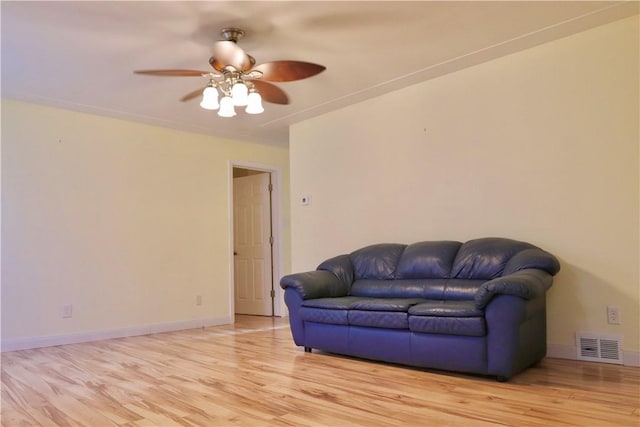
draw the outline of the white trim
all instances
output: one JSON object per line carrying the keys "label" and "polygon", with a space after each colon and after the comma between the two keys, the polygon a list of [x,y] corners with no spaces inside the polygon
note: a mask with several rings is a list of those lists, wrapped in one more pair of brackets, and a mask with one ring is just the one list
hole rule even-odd
{"label": "white trim", "polygon": [[626,366],[640,367],[640,352],[627,351],[623,351],[623,364]]}
{"label": "white trim", "polygon": [[214,318],[198,319],[158,324],[153,324],[115,329],[110,329],[76,333],[35,337],[2,340],[0,346],[2,352],[22,350],[80,343],[119,338],[176,331],[181,330],[201,328],[229,324],[233,323],[234,315]]}
{"label": "white trim", "polygon": [[228,278],[229,276],[228,290],[229,294],[228,299],[228,310],[230,316],[235,316],[235,289],[234,285],[235,281],[234,249],[234,199],[233,194],[234,190],[233,175],[234,161],[230,160],[228,163],[228,222],[229,226],[228,251],[229,256],[228,269]]}
{"label": "white trim", "polygon": [[[547,347],[547,357],[572,360],[577,360],[577,346],[573,345],[567,345],[549,344]],[[623,359],[623,365],[626,366],[640,367],[640,352],[630,351],[622,351]]]}
{"label": "white trim", "polygon": [[547,344],[547,357],[573,360],[577,360],[577,347],[574,345],[567,345]]}
{"label": "white trim", "polygon": [[234,296],[233,233],[234,228],[233,219],[233,168],[236,167],[246,169],[257,170],[271,173],[271,181],[273,186],[272,199],[272,229],[274,237],[273,256],[273,275],[275,296],[274,301],[274,316],[282,317],[286,315],[283,290],[278,285],[283,269],[282,239],[283,219],[281,206],[282,198],[282,173],[281,168],[276,166],[239,160],[230,160],[228,164],[229,181],[228,186],[229,204],[229,251],[231,259],[229,267],[229,300],[229,309],[232,316],[235,312],[234,305]]}

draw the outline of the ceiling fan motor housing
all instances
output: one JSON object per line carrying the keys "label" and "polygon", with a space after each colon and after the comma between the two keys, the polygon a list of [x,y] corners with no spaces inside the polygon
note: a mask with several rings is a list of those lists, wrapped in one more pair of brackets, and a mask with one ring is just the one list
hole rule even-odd
{"label": "ceiling fan motor housing", "polygon": [[224,39],[228,41],[236,42],[240,39],[244,37],[245,33],[243,30],[236,28],[224,28],[221,30],[221,34]]}

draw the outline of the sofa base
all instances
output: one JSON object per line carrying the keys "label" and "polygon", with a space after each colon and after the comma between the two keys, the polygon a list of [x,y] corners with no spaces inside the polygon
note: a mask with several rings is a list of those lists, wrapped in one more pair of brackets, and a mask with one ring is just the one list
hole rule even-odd
{"label": "sofa base", "polygon": [[329,352],[384,362],[441,370],[454,371],[486,375],[492,375],[487,370],[487,359],[486,338],[417,333],[406,330],[391,330],[387,329],[305,322],[305,351],[309,352],[312,348]]}

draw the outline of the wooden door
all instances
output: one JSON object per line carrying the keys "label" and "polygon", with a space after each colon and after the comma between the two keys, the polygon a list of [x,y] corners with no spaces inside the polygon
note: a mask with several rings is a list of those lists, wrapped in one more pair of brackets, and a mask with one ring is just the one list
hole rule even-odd
{"label": "wooden door", "polygon": [[236,314],[273,315],[272,243],[271,210],[271,186],[269,173],[262,173],[233,179],[234,204],[234,290],[235,310]]}

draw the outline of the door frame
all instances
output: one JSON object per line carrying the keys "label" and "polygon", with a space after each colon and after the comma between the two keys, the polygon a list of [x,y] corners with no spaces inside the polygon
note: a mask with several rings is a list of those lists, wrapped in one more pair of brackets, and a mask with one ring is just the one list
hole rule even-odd
{"label": "door frame", "polygon": [[263,172],[267,172],[271,174],[271,183],[273,189],[271,193],[271,218],[272,234],[274,238],[272,253],[272,267],[274,298],[273,312],[274,316],[281,317],[286,315],[284,308],[283,295],[283,291],[278,284],[283,269],[282,242],[282,231],[283,229],[281,207],[282,183],[281,179],[282,173],[280,168],[276,166],[231,159],[228,163],[229,227],[229,249],[228,253],[229,259],[229,310],[231,319],[234,319],[235,309],[234,290],[235,292],[234,249],[234,224],[233,220],[234,216],[233,183],[233,169],[236,168],[248,169]]}

